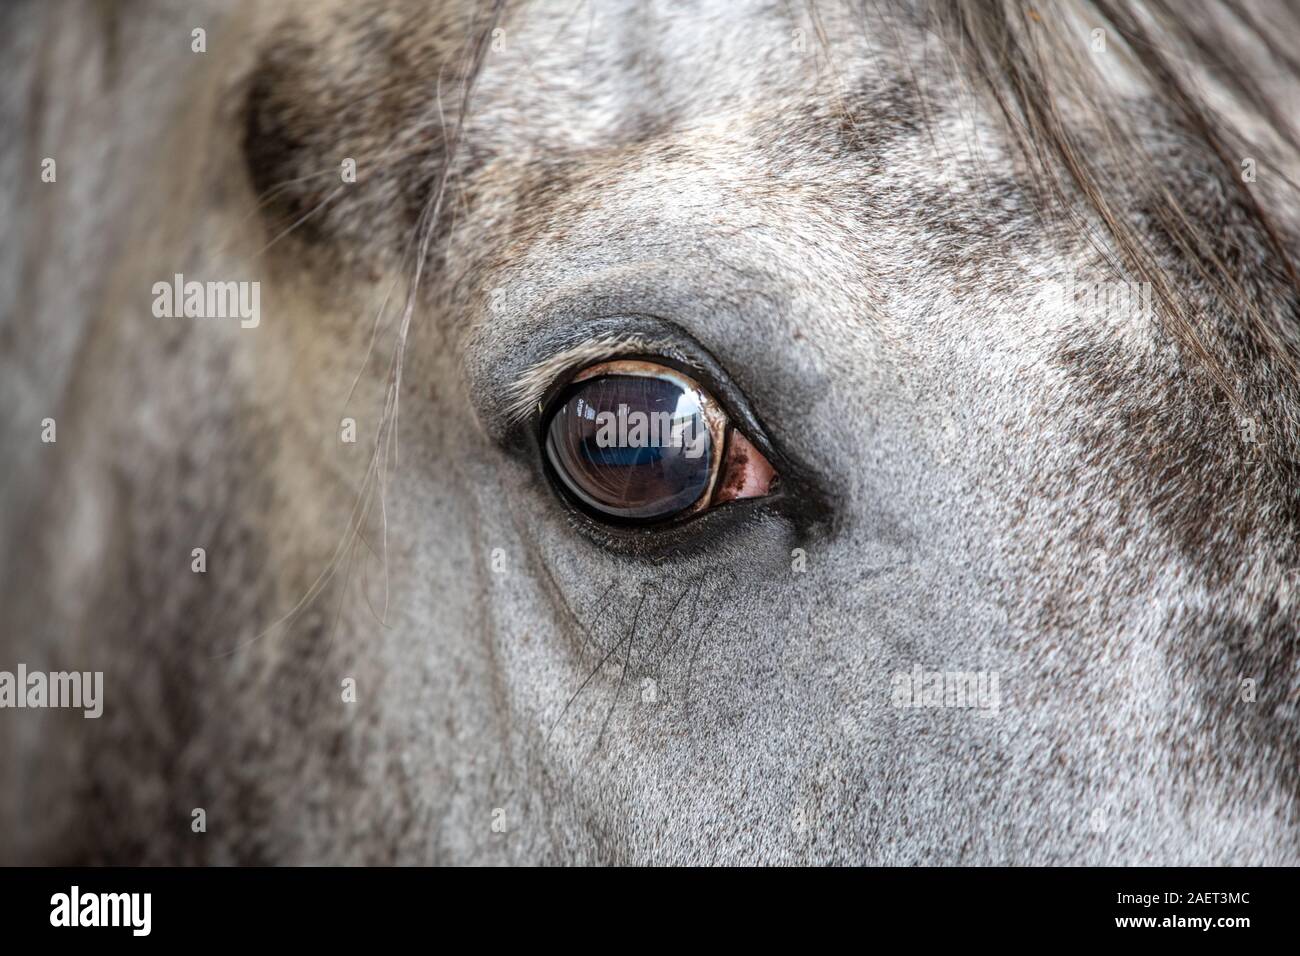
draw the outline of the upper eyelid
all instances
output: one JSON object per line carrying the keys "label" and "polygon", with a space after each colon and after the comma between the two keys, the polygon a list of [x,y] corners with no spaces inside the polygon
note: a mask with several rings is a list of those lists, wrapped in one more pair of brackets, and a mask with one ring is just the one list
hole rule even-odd
{"label": "upper eyelid", "polygon": [[556,353],[530,366],[510,385],[507,412],[508,421],[512,424],[522,422],[535,412],[547,393],[562,376],[595,362],[610,360],[631,354],[653,354],[673,348],[671,343],[658,342],[633,333],[598,336]]}

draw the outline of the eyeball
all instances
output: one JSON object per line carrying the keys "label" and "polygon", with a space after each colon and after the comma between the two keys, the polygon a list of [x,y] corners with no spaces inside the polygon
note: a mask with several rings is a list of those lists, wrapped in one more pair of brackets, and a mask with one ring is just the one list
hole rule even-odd
{"label": "eyeball", "polygon": [[544,449],[550,467],[567,494],[595,517],[612,522],[652,523],[698,512],[728,501],[770,495],[778,477],[768,461],[741,432],[732,426],[726,413],[708,391],[683,372],[651,361],[619,360],[592,365],[574,376],[552,405],[544,427]]}

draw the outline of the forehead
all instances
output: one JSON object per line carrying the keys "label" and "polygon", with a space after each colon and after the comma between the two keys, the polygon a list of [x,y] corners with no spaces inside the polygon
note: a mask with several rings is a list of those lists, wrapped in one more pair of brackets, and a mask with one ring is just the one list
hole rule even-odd
{"label": "forehead", "polygon": [[924,43],[924,34],[899,3],[867,14],[843,4],[820,6],[765,2],[706,2],[694,3],[529,3],[514,7],[496,29],[475,96],[475,112],[481,119],[479,136],[527,134],[527,150],[558,153],[639,142],[667,128],[732,124],[807,108],[809,99],[836,95],[854,100],[889,89]]}
{"label": "forehead", "polygon": [[[553,260],[588,235],[579,226],[605,226],[601,241],[608,254],[637,241],[654,245],[668,231],[677,247],[706,234],[729,233],[751,261],[763,259],[761,226],[780,222],[782,246],[814,237],[838,275],[855,265],[845,258],[869,244],[877,263],[888,264],[901,227],[942,236],[956,228],[967,253],[988,252],[982,237],[1006,235],[1025,213],[998,130],[954,80],[949,55],[904,5],[871,6],[752,3],[639,4],[538,4],[521,4],[496,28],[468,110],[456,180],[471,215],[458,218],[456,226],[507,245],[497,253],[515,263],[548,227],[568,223],[560,232],[549,231],[546,255]],[[929,242],[913,266],[932,264],[971,282],[989,274],[942,242]],[[852,232],[852,242],[831,248],[836,231]],[[798,273],[798,262],[786,260],[781,270]]]}
{"label": "forehead", "polygon": [[550,325],[569,347],[582,341],[592,320],[629,312],[669,317],[734,364],[754,390],[797,395],[846,360],[861,374],[893,343],[922,339],[935,316],[959,323],[965,305],[978,308],[984,330],[999,310],[1011,311],[1054,264],[1045,230],[1028,228],[1032,212],[992,125],[962,97],[940,95],[946,72],[925,67],[939,55],[905,8],[817,7],[815,20],[805,5],[723,4],[525,6],[503,23],[475,90],[466,130],[465,211],[457,220],[458,244],[484,297],[470,362],[504,355],[491,395],[507,389],[511,378],[552,351]]}
{"label": "forehead", "polygon": [[531,128],[540,146],[596,147],[622,135],[635,138],[645,134],[645,127],[707,116],[736,116],[755,109],[766,112],[783,93],[797,99],[827,78],[829,54],[851,82],[865,58],[877,59],[919,40],[898,6],[866,16],[838,3],[813,11],[801,4],[706,1],[702,3],[538,3],[513,7],[495,31],[482,82],[486,100],[503,99],[526,111],[515,118]]}

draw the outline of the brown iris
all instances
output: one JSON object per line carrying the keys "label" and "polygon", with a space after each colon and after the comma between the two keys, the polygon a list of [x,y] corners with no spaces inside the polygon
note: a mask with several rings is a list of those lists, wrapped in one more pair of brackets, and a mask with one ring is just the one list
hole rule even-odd
{"label": "brown iris", "polygon": [[[762,454],[728,424],[727,416],[703,388],[681,372],[652,362],[625,360],[593,365],[575,377],[553,410],[545,432],[546,455],[557,477],[571,495],[599,516],[617,520],[651,522],[701,510],[718,501],[766,494],[775,476]],[[719,488],[724,461],[737,465],[721,484],[731,491]]]}

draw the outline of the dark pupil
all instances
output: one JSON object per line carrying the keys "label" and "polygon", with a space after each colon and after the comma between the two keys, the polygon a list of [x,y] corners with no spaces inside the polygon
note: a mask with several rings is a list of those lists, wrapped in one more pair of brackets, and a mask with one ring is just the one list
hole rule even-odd
{"label": "dark pupil", "polygon": [[611,375],[579,383],[568,395],[565,403],[554,412],[547,429],[546,448],[549,461],[568,490],[581,501],[604,514],[631,519],[665,518],[694,504],[707,489],[712,455],[711,441],[698,393],[669,378]]}

